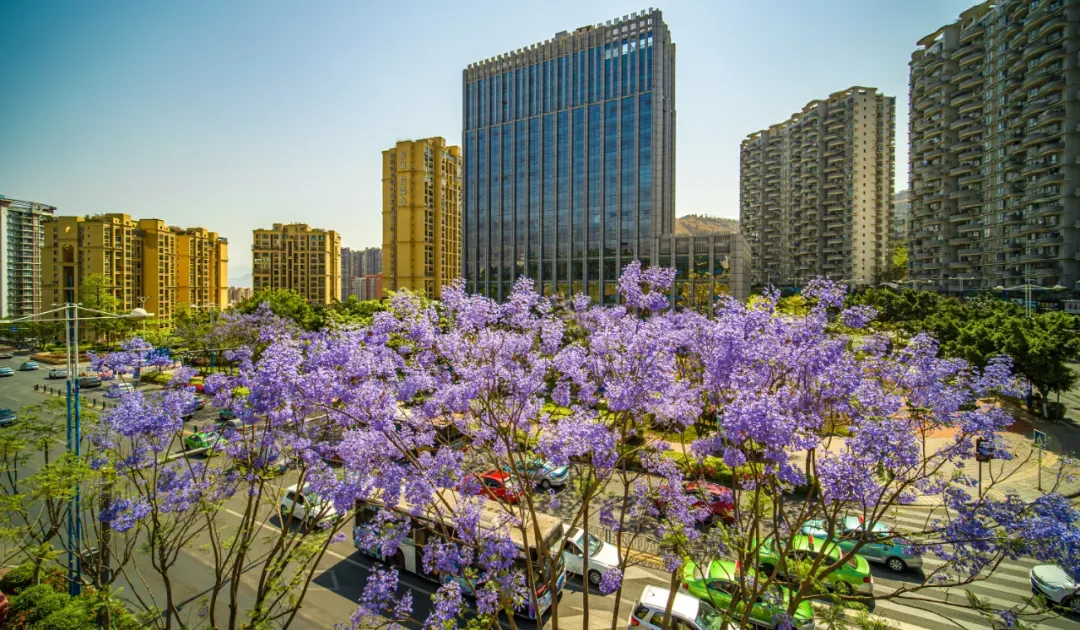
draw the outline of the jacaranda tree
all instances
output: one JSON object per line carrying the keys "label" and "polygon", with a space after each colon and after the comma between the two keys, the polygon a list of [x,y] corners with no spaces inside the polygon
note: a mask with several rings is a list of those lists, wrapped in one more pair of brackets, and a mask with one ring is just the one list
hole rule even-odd
{"label": "jacaranda tree", "polygon": [[[824,280],[806,287],[804,308],[779,313],[773,293],[749,305],[722,299],[711,313],[671,309],[666,296],[675,272],[632,264],[622,274],[619,306],[596,306],[580,295],[567,304],[540,297],[525,278],[502,305],[451,284],[438,304],[401,291],[368,324],[304,333],[261,308],[236,318],[248,342],[230,355],[239,372],[207,378],[205,390],[238,421],[222,431],[219,464],[174,455],[191,393],[182,370],[164,392],[126,394],[117,408],[104,414],[96,438],[95,468],[114,471],[102,520],[118,532],[142,536],[166,585],[179,548],[208,539],[215,573],[206,618],[211,627],[292,623],[316,565],[340,529],[350,529],[356,545],[383,560],[372,571],[351,626],[370,627],[413,621],[431,628],[495,626],[499,613],[530,613],[551,602],[550,624],[559,629],[563,538],[549,535],[551,519],[618,542],[618,567],[593,576],[601,593],[622,600],[622,570],[641,559],[641,540],[651,540],[652,562],[670,573],[671,594],[717,560],[732,560],[739,588],[725,600],[710,596],[726,627],[743,627],[764,606],[779,627],[800,623],[808,600],[833,604],[833,611],[988,579],[1003,560],[1029,556],[1080,575],[1080,538],[1076,510],[1056,492],[1030,503],[980,487],[963,469],[980,439],[1000,458],[1010,458],[999,435],[1010,419],[988,400],[1014,389],[1009,361],[994,358],[980,370],[960,360],[939,358],[934,338],[921,334],[900,345],[866,330],[876,311],[865,305],[843,308],[845,288]],[[935,555],[934,563],[897,592],[880,592],[834,579],[838,571],[855,564],[869,538],[842,528],[848,514],[871,526],[916,500],[942,505],[919,531],[896,531],[907,550]],[[295,484],[319,508],[318,527],[266,529],[285,487]],[[427,618],[416,619],[411,593],[400,594],[398,578],[408,568],[439,582]],[[961,604],[1011,626],[1047,613],[1046,603],[1033,599],[1002,610],[974,598]],[[254,604],[240,611],[236,588],[254,558],[263,559]],[[537,481],[534,463],[573,470],[573,483],[558,492]],[[728,511],[719,519],[702,493],[707,480],[723,482]],[[119,373],[150,356],[143,346],[110,360]],[[801,536],[807,521],[814,521],[834,543]],[[926,431],[951,434],[945,445],[927,448]],[[420,566],[406,567],[402,548],[407,539]],[[491,478],[499,481],[498,501],[489,499]],[[178,617],[173,600],[159,605]]]}

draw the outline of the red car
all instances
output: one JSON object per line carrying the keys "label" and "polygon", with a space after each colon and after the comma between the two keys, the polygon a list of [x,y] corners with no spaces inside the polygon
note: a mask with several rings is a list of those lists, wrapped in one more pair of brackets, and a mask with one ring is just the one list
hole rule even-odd
{"label": "red car", "polygon": [[[734,522],[734,502],[733,495],[730,489],[714,483],[703,481],[689,481],[682,484],[683,493],[694,495],[696,499],[691,505],[695,508],[705,508],[709,510],[709,516],[704,523],[711,524],[719,520],[729,524]],[[658,507],[662,507],[662,502],[657,500]],[[665,484],[662,488],[667,489]]]}
{"label": "red car", "polygon": [[510,475],[506,472],[495,470],[491,470],[477,475],[468,475],[459,486],[459,490],[465,493],[476,495],[484,494],[493,499],[510,504],[517,504],[522,494],[521,490],[511,490],[506,486],[510,481]]}

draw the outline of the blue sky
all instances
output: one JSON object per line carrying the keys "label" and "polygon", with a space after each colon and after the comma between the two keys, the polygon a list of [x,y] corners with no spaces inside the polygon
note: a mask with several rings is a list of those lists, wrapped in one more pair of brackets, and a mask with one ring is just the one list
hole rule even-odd
{"label": "blue sky", "polygon": [[[556,33],[646,9],[650,6],[605,0],[407,2],[204,0],[184,2],[16,0],[0,3],[0,86],[0,195],[56,205],[62,214],[121,212],[216,230],[230,239],[232,277],[248,271],[251,229],[277,222],[301,221],[341,231],[345,246],[362,247],[381,244],[381,152],[400,139],[441,135],[458,144],[461,136],[461,71],[467,64],[550,38]],[[677,46],[677,214],[738,215],[738,148],[746,134],[787,118],[807,102],[852,85],[872,86],[897,97],[897,188],[906,187],[907,63],[917,40],[948,22],[973,3],[969,0],[866,0],[858,1],[674,0],[660,5]]]}

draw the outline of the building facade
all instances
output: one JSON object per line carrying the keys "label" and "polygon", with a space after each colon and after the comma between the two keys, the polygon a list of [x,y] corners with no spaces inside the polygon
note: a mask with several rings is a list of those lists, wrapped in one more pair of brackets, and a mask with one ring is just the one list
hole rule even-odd
{"label": "building facade", "polygon": [[371,274],[360,277],[356,277],[351,280],[350,295],[355,295],[359,301],[376,300],[380,300],[383,296],[383,285],[382,276],[377,274]]}
{"label": "building facade", "polygon": [[907,234],[910,217],[910,194],[908,190],[902,190],[897,193],[894,199],[893,220],[893,235],[894,245],[907,245]]}
{"label": "building facade", "polygon": [[[99,274],[106,278],[105,291],[116,298],[118,311],[126,312],[139,306],[155,314],[156,318],[168,325],[178,304],[188,304],[194,308],[221,309],[227,306],[227,294],[218,288],[227,276],[227,241],[202,228],[178,228],[157,219],[134,219],[127,214],[112,213],[87,217],[66,216],[54,217],[45,224],[42,254],[42,300],[48,304],[81,301],[80,288],[88,276]],[[187,255],[192,235],[201,235],[207,246],[193,259]]]}
{"label": "building facade", "polygon": [[463,72],[463,137],[465,141],[464,273],[469,291],[500,299],[507,297],[517,277],[530,276],[545,295],[585,293],[598,302],[614,303],[619,272],[631,260],[651,261],[656,237],[675,232],[675,46],[660,11],[653,10],[555,35],[553,39],[469,65]]}
{"label": "building facade", "polygon": [[194,309],[220,308],[228,303],[228,280],[227,276],[228,248],[227,240],[202,228],[194,228],[184,229],[174,228],[176,235],[177,273],[177,303],[185,303]]}
{"label": "building facade", "polygon": [[231,286],[227,288],[227,297],[229,305],[242,301],[253,296],[253,289],[249,287],[241,287]]}
{"label": "building facade", "polygon": [[910,61],[910,179],[909,278],[923,286],[949,292],[1026,284],[1075,288],[1080,280],[1080,202],[1069,183],[1080,179],[1080,107],[1076,100],[1080,79],[1076,58],[1080,43],[1076,23],[1080,21],[1080,2],[1060,0],[1000,0],[977,5],[961,13],[957,22],[941,28],[919,41]]}
{"label": "building facade", "polygon": [[383,151],[382,185],[383,189],[383,231],[382,264],[384,281],[391,290],[408,289],[429,297],[440,297],[442,287],[453,279],[460,277],[462,268],[461,152],[459,147],[447,145],[442,137],[434,137],[412,141],[399,141],[394,148]]}
{"label": "building facade", "polygon": [[253,254],[252,275],[254,291],[283,289],[296,291],[310,302],[327,304],[341,300],[341,253],[340,236],[336,231],[313,228],[301,223],[274,224],[271,229],[253,229]]}
{"label": "building facade", "polygon": [[676,277],[669,296],[672,305],[678,308],[690,308],[710,312],[715,301],[723,296],[730,296],[743,302],[750,296],[751,286],[750,254],[748,243],[742,234],[715,234],[699,236],[681,236],[667,235],[655,238],[651,250],[656,253],[652,264],[664,267],[675,267]]}
{"label": "building facade", "polygon": [[42,280],[42,248],[44,244],[44,225],[55,212],[55,207],[33,202],[14,200],[0,197],[0,317],[7,318],[27,317],[40,312],[51,303],[43,303]]}
{"label": "building facade", "polygon": [[828,277],[857,287],[877,283],[891,265],[893,218],[895,127],[895,99],[870,88],[856,86],[810,103],[788,120],[748,136],[742,143],[740,163],[740,228],[750,245],[753,285],[801,286],[815,277]]}
{"label": "building facade", "polygon": [[353,294],[353,279],[370,275],[381,274],[382,266],[382,249],[378,247],[371,247],[360,250],[356,250],[348,248],[342,248],[342,300]]}

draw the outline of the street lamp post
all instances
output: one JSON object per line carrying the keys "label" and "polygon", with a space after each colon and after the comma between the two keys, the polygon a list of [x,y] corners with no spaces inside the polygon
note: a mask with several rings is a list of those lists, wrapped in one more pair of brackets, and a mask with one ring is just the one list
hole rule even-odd
{"label": "street lamp post", "polygon": [[[51,310],[8,321],[12,323],[33,318],[40,319],[42,315],[64,313],[65,325],[66,368],[67,372],[66,387],[66,409],[67,451],[77,456],[81,456],[81,423],[79,397],[78,323],[80,319],[79,310],[88,311],[96,315],[80,318],[84,320],[117,319],[130,319],[141,320],[154,316],[141,307],[133,309],[130,313],[118,315],[85,307],[75,303],[66,303]],[[68,542],[69,594],[74,597],[81,593],[81,569],[79,557],[75,552],[81,542],[82,527],[81,518],[81,489],[77,486],[68,512],[67,535]]]}

